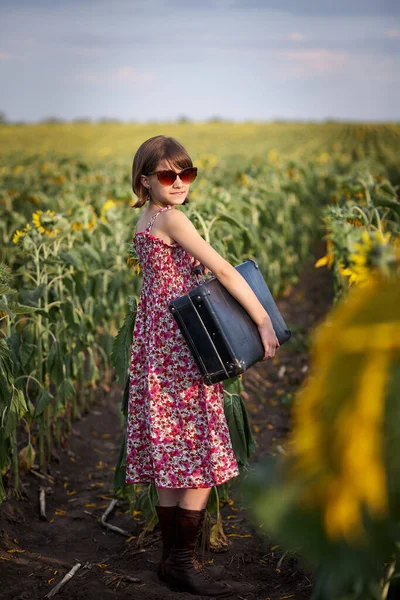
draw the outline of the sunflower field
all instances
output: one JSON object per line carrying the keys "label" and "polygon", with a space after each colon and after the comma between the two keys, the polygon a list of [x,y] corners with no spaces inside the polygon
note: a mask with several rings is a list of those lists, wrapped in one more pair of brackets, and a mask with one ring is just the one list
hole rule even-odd
{"label": "sunflower field", "polygon": [[[393,457],[399,441],[390,419],[398,414],[399,380],[399,299],[400,165],[400,125],[393,124],[247,123],[163,124],[65,124],[0,127],[0,413],[0,501],[21,492],[20,474],[37,464],[43,473],[57,448],[66,444],[74,421],[93,408],[95,388],[107,390],[117,380],[122,392],[121,451],[115,473],[115,492],[145,511],[150,529],[155,523],[155,486],[125,486],[123,419],[126,414],[130,347],[141,283],[140,267],[131,242],[139,211],[132,211],[131,166],[135,150],[146,138],[162,133],[175,137],[187,148],[200,175],[190,189],[189,204],[183,208],[203,237],[233,265],[251,257],[257,261],[274,296],[285,295],[298,280],[300,269],[320,237],[326,238],[327,253],[314,266],[332,269],[338,310],[317,335],[315,355],[317,377],[301,391],[296,407],[291,459],[265,494],[262,486],[252,488],[258,512],[276,533],[296,547],[303,545],[304,531],[316,527],[311,554],[318,548],[319,556],[353,555],[352,544],[368,539],[359,576],[362,580],[372,561],[388,559],[394,565],[393,521],[398,523],[398,487],[395,481],[400,465]],[[243,387],[240,378],[225,383],[225,411],[238,464],[245,475],[255,445],[241,394]],[[322,584],[318,600],[334,598],[384,598],[365,591],[371,582],[362,583],[358,597],[352,588],[348,573],[335,583],[336,596],[329,596]],[[209,508],[218,510],[220,496],[229,498],[229,484],[225,484],[210,495]],[[357,487],[360,473],[369,471],[371,484]],[[332,334],[339,323],[349,334],[342,338]],[[383,550],[372,554],[378,539]],[[358,435],[360,422],[364,425],[364,435]]]}

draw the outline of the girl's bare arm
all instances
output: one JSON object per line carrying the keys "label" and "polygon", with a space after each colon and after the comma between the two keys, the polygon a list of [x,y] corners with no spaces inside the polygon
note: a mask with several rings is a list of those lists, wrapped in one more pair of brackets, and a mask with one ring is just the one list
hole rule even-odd
{"label": "girl's bare arm", "polygon": [[259,327],[272,326],[270,318],[251,288],[245,280],[228,261],[227,261],[202,238],[186,215],[178,210],[166,211],[159,216],[164,218],[159,223],[159,227],[163,229],[170,237],[177,241],[180,245],[209,269],[246,310],[252,319]]}

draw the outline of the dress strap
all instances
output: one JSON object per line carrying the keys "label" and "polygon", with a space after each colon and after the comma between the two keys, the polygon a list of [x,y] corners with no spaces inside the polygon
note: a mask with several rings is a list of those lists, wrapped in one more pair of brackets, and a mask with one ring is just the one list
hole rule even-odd
{"label": "dress strap", "polygon": [[168,205],[162,208],[154,214],[150,220],[148,225],[145,230],[146,233],[149,233],[151,228],[153,225],[155,220],[158,215],[159,214],[165,210],[171,208],[171,205]]}

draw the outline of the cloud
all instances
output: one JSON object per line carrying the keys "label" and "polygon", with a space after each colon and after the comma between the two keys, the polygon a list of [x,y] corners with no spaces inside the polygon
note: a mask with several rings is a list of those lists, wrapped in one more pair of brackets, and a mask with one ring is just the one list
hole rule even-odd
{"label": "cloud", "polygon": [[12,55],[10,53],[6,52],[0,52],[0,60],[8,60],[12,59]]}
{"label": "cloud", "polygon": [[393,28],[385,31],[385,36],[391,39],[399,39],[400,37],[400,28]]}
{"label": "cloud", "polygon": [[289,39],[293,41],[303,41],[306,39],[304,35],[302,34],[296,33],[292,33],[287,36],[287,39]]}
{"label": "cloud", "polygon": [[122,66],[114,69],[103,71],[87,71],[79,73],[76,79],[81,82],[98,84],[109,83],[129,83],[150,82],[154,80],[155,76],[154,72],[141,71],[129,66]]}
{"label": "cloud", "polygon": [[304,50],[278,50],[273,52],[274,55],[283,59],[286,64],[285,68],[286,74],[293,77],[312,76],[324,74],[342,70],[349,62],[349,56],[346,52],[338,51],[333,51],[322,48],[316,48]]}

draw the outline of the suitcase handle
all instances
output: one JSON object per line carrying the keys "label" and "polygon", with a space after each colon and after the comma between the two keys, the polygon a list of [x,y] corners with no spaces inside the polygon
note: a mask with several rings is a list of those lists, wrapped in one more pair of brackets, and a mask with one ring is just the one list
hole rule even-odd
{"label": "suitcase handle", "polygon": [[[201,277],[198,281],[198,284],[201,285],[205,283],[206,277],[204,274],[205,267],[203,264],[199,264],[194,270],[194,272],[198,278]],[[212,272],[211,275],[213,276]]]}

